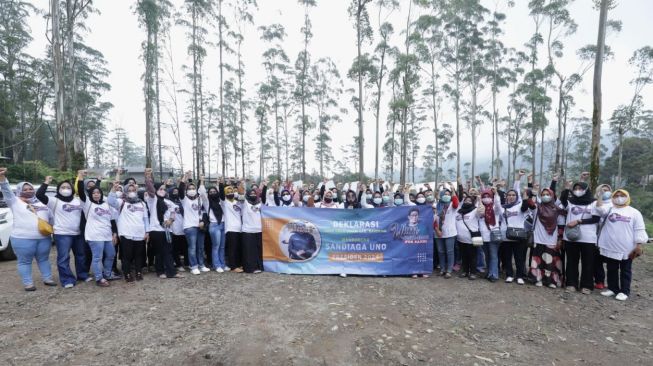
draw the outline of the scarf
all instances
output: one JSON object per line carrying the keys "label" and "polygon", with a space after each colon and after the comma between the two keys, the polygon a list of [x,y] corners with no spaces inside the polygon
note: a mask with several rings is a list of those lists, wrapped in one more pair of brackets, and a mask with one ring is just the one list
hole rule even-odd
{"label": "scarf", "polygon": [[555,202],[556,202],[555,192],[554,192],[547,188],[541,190],[540,197],[547,191],[551,196],[551,201],[547,203],[540,203],[537,209],[537,218],[542,224],[549,235],[552,235],[557,228],[557,220],[559,212]]}
{"label": "scarf", "polygon": [[[161,197],[157,194],[155,193],[157,199],[156,206],[157,219],[160,225],[163,226],[164,218],[164,216],[167,210],[168,210],[168,206],[165,201],[165,197]],[[154,184],[155,192],[159,192],[158,191],[162,185],[162,183],[156,183]]]}
{"label": "scarf", "polygon": [[215,193],[213,194],[209,194],[208,197],[209,204],[209,208],[214,215],[218,224],[221,223],[223,214],[222,208],[220,204],[220,200],[219,193]]}
{"label": "scarf", "polygon": [[472,203],[463,203],[460,207],[458,211],[463,216],[476,209],[475,205],[474,204],[476,200],[476,196],[469,196],[469,197],[472,201]]}
{"label": "scarf", "polygon": [[168,197],[170,201],[176,205],[178,210],[179,210],[179,214],[183,216],[183,207],[182,205],[178,194],[173,194],[175,188],[173,187],[168,190]]}
{"label": "scarf", "polygon": [[[98,205],[100,205],[104,203],[104,196],[102,190],[98,187],[93,187],[89,192],[89,198],[91,201],[92,202]],[[93,193],[98,190],[101,196],[99,200],[97,201],[93,200]]]}
{"label": "scarf", "polygon": [[491,226],[495,226],[496,224],[496,217],[494,211],[494,198],[491,191],[487,192],[488,191],[484,192],[482,196],[485,195],[489,195],[487,196],[493,200],[488,204],[482,203],[485,207],[484,215],[484,219],[487,226],[489,230]]}
{"label": "scarf", "polygon": [[[592,203],[595,199],[593,198],[591,193],[586,182],[576,182],[573,186],[569,196],[569,202],[575,205],[580,206],[586,206]],[[585,194],[580,197],[576,197],[573,193],[573,189],[578,186],[580,186],[580,188],[585,190]]]}
{"label": "scarf", "polygon": [[439,217],[439,224],[441,228],[444,223],[444,221],[446,214],[447,209],[448,211],[449,206],[451,203],[451,201],[447,203],[442,202],[442,197],[446,195],[444,194],[448,191],[451,195],[451,191],[447,189],[445,189],[441,191],[440,190],[438,203],[436,205],[437,216]]}
{"label": "scarf", "polygon": [[16,189],[15,191],[16,196],[25,202],[29,204],[33,204],[37,202],[39,202],[35,195],[31,198],[25,198],[21,196],[21,192],[22,192],[25,185],[29,185],[33,188],[33,184],[26,182],[21,182],[16,185]]}
{"label": "scarf", "polygon": [[[71,181],[66,180],[61,182],[57,185],[55,197],[60,201],[69,203],[70,202],[74,199],[74,190],[72,190],[72,188],[73,184],[69,182]],[[73,192],[69,197],[65,197],[60,194],[59,191],[63,183],[68,183],[71,187],[72,192]]]}
{"label": "scarf", "polygon": [[[501,206],[505,209],[508,209],[513,207],[519,203],[519,200],[516,198],[515,197],[515,201],[512,203],[507,203]],[[508,193],[513,192],[515,193],[515,196],[517,197],[519,196],[518,192],[512,189],[506,192],[506,197]]]}

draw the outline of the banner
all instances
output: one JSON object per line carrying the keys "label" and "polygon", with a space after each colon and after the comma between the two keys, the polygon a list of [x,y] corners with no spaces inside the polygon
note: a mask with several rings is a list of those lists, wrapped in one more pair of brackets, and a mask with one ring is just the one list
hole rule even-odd
{"label": "banner", "polygon": [[262,211],[264,267],[266,271],[295,274],[338,274],[342,273],[361,275],[397,275],[430,274],[433,269],[433,212],[431,206],[407,206],[388,208],[364,209],[336,209],[271,207],[263,206]]}

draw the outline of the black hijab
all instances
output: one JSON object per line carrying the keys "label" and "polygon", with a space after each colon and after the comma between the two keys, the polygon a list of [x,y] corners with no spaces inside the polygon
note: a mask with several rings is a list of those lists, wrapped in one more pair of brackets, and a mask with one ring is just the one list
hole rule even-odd
{"label": "black hijab", "polygon": [[[57,185],[55,197],[59,200],[65,202],[69,203],[70,202],[74,199],[74,195],[73,184],[68,180],[64,180]],[[62,196],[59,192],[61,187],[64,183],[68,183],[70,185],[71,189],[72,192],[70,196],[66,197]]]}
{"label": "black hijab", "polygon": [[[585,206],[591,204],[596,199],[592,196],[592,192],[590,192],[588,184],[585,182],[576,182],[573,186],[568,199],[570,203],[580,206]],[[577,187],[579,187],[585,191],[584,195],[580,197],[576,197],[573,193],[573,190]]]}
{"label": "black hijab", "polygon": [[[461,215],[465,215],[472,211],[476,209],[475,204],[476,200],[476,196],[471,195],[464,199],[462,204],[461,202],[461,206],[458,211]],[[473,201],[472,202],[468,204],[464,201],[468,198],[469,198]]]}
{"label": "black hijab", "polygon": [[[89,192],[89,197],[90,201],[96,204],[100,205],[104,203],[104,196],[103,192],[98,186],[91,188]],[[99,200],[100,201],[97,201],[93,200],[93,195],[95,191],[99,191],[99,192],[101,196]]]}
{"label": "black hijab", "polygon": [[[210,187],[208,190],[208,194],[209,208],[213,213],[218,223],[222,221],[223,212],[220,203],[220,198],[217,187]],[[215,193],[210,192],[215,190]]]}
{"label": "black hijab", "polygon": [[164,216],[168,208],[167,204],[165,202],[165,197],[161,197],[156,193],[160,188],[163,184],[161,183],[155,183],[154,185],[155,191],[155,195],[157,199],[156,205],[157,219],[160,225],[163,225],[164,220]]}
{"label": "black hijab", "polygon": [[179,190],[175,187],[168,189],[168,196],[169,200],[173,202],[177,207],[179,211],[179,212],[183,217],[183,206],[180,199],[179,194],[175,194],[174,191],[175,189]]}

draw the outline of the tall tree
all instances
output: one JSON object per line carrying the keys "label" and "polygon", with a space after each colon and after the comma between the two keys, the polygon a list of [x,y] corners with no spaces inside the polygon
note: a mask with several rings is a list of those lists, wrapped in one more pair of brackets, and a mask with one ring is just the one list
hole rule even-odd
{"label": "tall tree", "polygon": [[338,109],[338,100],[342,93],[343,83],[335,63],[331,59],[323,58],[317,61],[312,67],[312,77],[315,86],[313,99],[317,110],[317,126],[318,132],[316,140],[317,144],[315,156],[319,164],[319,173],[321,177],[326,177],[326,171],[334,172],[329,166],[333,160],[331,148],[331,143],[332,139],[331,128],[334,123],[340,122],[339,113],[343,111]]}

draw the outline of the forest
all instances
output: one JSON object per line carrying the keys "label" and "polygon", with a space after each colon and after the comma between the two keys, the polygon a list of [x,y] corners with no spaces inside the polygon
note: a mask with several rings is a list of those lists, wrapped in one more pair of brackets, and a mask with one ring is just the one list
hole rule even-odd
{"label": "forest", "polygon": [[[281,23],[264,24],[257,22],[259,4],[254,0],[135,0],[130,8],[142,31],[139,87],[145,107],[137,122],[145,125],[145,139],[133,137],[108,119],[114,106],[106,96],[112,70],[101,50],[103,45],[86,42],[101,2],[90,0],[52,0],[45,2],[0,0],[0,127],[3,160],[17,171],[33,170],[32,176],[74,171],[81,168],[147,166],[158,172],[192,170],[198,176],[245,176],[312,180],[335,176],[342,180],[384,179],[403,184],[408,182],[501,177],[511,178],[518,169],[527,169],[541,185],[556,174],[566,179],[576,179],[582,171],[590,171],[593,187],[600,181],[645,192],[653,171],[653,116],[644,94],[653,81],[653,48],[643,43],[628,56],[629,93],[615,110],[602,109],[602,65],[615,57],[610,43],[625,25],[610,15],[621,4],[615,0],[586,1],[585,8],[595,20],[594,42],[576,50],[565,48],[567,40],[578,31],[571,9],[574,0],[528,0],[528,14],[514,13],[515,0],[342,0],[342,10],[348,17],[351,37],[346,46],[356,50],[355,56],[344,70],[328,57],[314,57],[313,25],[319,0],[301,0],[291,3],[303,13],[301,29],[288,29]],[[253,28],[266,46],[257,56],[266,73],[262,79],[250,81],[243,51]],[[517,17],[529,17],[528,41],[517,48],[504,45],[506,23]],[[34,36],[28,23],[35,15],[46,24],[47,47],[40,54],[27,53]],[[592,81],[593,112],[580,110],[576,104],[583,80]],[[177,60],[170,37],[173,30],[183,31],[186,58]],[[302,42],[296,55],[286,52],[289,33],[299,32]],[[333,151],[341,129],[348,131],[346,145]],[[206,69],[217,69],[217,79],[207,83]],[[490,156],[479,157],[478,146],[490,146]],[[574,54],[576,73],[563,65]],[[373,166],[365,164],[369,146],[374,153]],[[363,127],[372,125],[375,133],[366,135]],[[181,132],[190,130],[189,139]]]}

